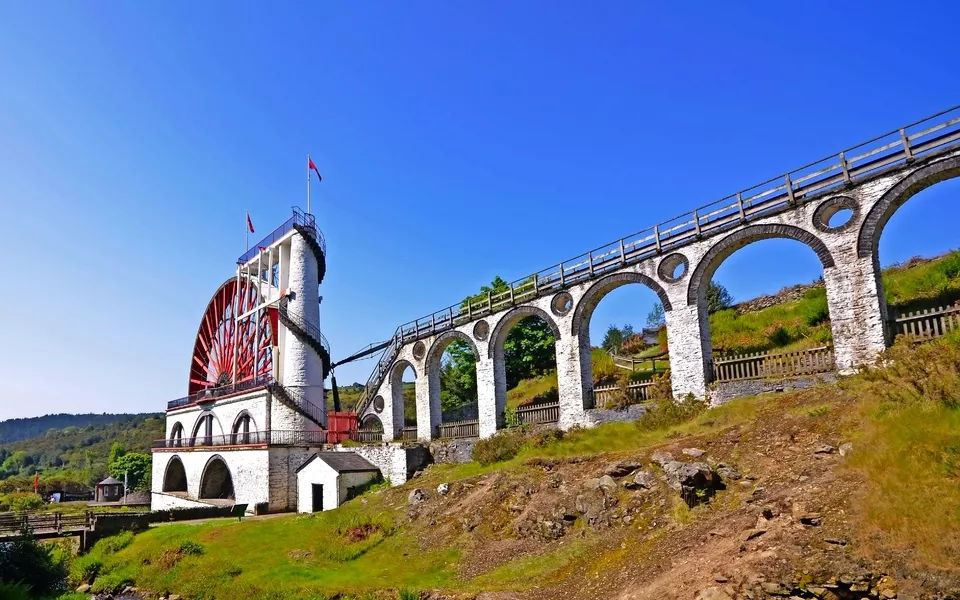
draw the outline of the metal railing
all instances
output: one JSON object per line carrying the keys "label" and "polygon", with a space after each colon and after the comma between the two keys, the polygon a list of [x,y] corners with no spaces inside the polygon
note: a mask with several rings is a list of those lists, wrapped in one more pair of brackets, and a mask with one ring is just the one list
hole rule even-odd
{"label": "metal railing", "polygon": [[243,265],[251,261],[262,249],[270,246],[293,230],[295,226],[300,226],[312,231],[319,246],[326,253],[325,238],[316,226],[315,217],[311,214],[305,213],[297,207],[293,207],[293,214],[290,218],[237,259],[237,264]]}
{"label": "metal railing", "polygon": [[0,513],[0,533],[15,533],[27,530],[37,533],[44,533],[54,531],[59,533],[73,531],[91,529],[92,518],[90,511],[82,514],[64,514],[56,512],[54,513]]}
{"label": "metal railing", "polygon": [[330,346],[328,341],[318,327],[303,320],[301,315],[289,312],[289,296],[284,296],[278,303],[278,312],[281,317],[287,320],[300,329],[308,336],[313,338],[327,353],[327,362],[329,362],[330,352]]}
{"label": "metal railing", "polygon": [[559,403],[554,403],[550,404],[542,404],[518,408],[514,413],[513,422],[507,425],[531,425],[557,423],[559,420]]}
{"label": "metal railing", "polygon": [[383,441],[383,431],[379,429],[358,429],[351,432],[350,438],[355,441],[362,443],[379,442]]}
{"label": "metal railing", "polygon": [[306,416],[319,425],[324,426],[326,422],[325,415],[325,411],[290,388],[282,385],[275,381],[270,384],[268,389],[279,399],[299,411]]}
{"label": "metal railing", "polygon": [[285,446],[319,446],[327,443],[327,431],[279,430],[269,430],[268,431],[240,432],[228,435],[200,436],[189,438],[159,439],[152,443],[152,449],[171,449],[198,450],[211,447],[258,445]]}
{"label": "metal railing", "polygon": [[894,335],[904,335],[922,337],[940,337],[952,331],[960,329],[960,303],[955,305],[905,313],[898,315],[892,322]]}
{"label": "metal railing", "polygon": [[404,343],[443,331],[541,296],[552,294],[571,285],[598,278],[610,272],[702,239],[725,232],[744,223],[791,209],[815,196],[824,194],[881,172],[951,148],[960,140],[960,106],[956,106],[741,191],[512,282],[507,290],[488,293],[486,297],[472,297],[398,327],[370,377],[358,407],[364,409]]}
{"label": "metal railing", "polygon": [[766,352],[722,357],[715,359],[715,380],[721,382],[822,373],[835,371],[833,347],[822,347],[786,352]]}
{"label": "metal railing", "polygon": [[202,391],[185,397],[167,402],[167,410],[183,407],[198,402],[209,402],[224,398],[242,392],[247,392],[260,387],[265,387],[273,381],[273,374],[266,374],[234,384],[216,387],[212,387]]}
{"label": "metal railing", "polygon": [[[599,408],[605,408],[615,401],[617,396],[622,389],[616,385],[611,386],[595,387],[593,390],[593,405]],[[649,389],[654,385],[653,381],[629,384],[627,388],[631,403],[641,403],[649,400]]]}
{"label": "metal railing", "polygon": [[442,439],[479,438],[479,420],[464,420],[447,423],[443,423],[438,426],[438,437]]}

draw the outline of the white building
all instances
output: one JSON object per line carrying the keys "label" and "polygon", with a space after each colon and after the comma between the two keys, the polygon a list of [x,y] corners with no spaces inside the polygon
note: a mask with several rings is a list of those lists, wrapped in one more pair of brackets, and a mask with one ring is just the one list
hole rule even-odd
{"label": "white building", "polygon": [[353,452],[319,452],[310,457],[296,472],[298,489],[298,513],[308,513],[334,509],[352,497],[370,483],[380,479],[380,470],[361,456]]}

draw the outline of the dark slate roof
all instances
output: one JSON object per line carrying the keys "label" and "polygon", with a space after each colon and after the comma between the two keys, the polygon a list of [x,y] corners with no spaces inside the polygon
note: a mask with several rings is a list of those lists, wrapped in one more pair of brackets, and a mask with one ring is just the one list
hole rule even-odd
{"label": "dark slate roof", "polygon": [[115,485],[122,484],[122,482],[112,477],[108,477],[108,478],[102,481],[101,481],[99,485]]}
{"label": "dark slate roof", "polygon": [[302,465],[296,470],[297,474],[316,459],[321,460],[338,472],[363,472],[378,471],[380,470],[364,458],[353,452],[318,452],[313,455]]}

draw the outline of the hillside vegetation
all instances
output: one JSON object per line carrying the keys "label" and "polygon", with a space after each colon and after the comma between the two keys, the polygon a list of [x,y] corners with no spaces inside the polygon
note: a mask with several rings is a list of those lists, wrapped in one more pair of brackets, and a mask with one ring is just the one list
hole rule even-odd
{"label": "hillside vegetation", "polygon": [[[732,598],[895,598],[946,598],[960,587],[960,349],[960,337],[918,345],[900,342],[887,353],[887,367],[803,392],[740,399],[710,410],[661,403],[640,421],[567,432],[504,432],[487,444],[507,447],[499,462],[433,466],[405,486],[370,492],[329,513],[165,526],[102,543],[72,566],[72,583],[92,582],[94,591],[111,591],[130,585],[189,598],[420,598],[419,591],[431,590],[431,598],[472,598],[480,592],[498,592],[493,598],[615,598],[632,599],[691,598],[709,587]],[[678,463],[709,470],[723,481],[682,495],[666,483]],[[423,501],[409,497],[414,488],[422,489]]]}

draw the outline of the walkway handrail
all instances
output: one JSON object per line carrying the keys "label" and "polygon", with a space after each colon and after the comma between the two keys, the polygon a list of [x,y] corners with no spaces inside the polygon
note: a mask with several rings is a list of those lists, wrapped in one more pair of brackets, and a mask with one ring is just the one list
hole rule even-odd
{"label": "walkway handrail", "polygon": [[240,432],[228,435],[206,436],[199,436],[192,438],[155,439],[151,447],[155,449],[180,449],[184,450],[199,449],[210,447],[233,446],[264,445],[291,446],[319,446],[327,443],[327,431],[291,430],[264,430],[266,431]]}
{"label": "walkway handrail", "polygon": [[512,306],[516,303],[554,293],[571,285],[597,278],[608,272],[706,237],[721,233],[748,221],[788,209],[817,195],[845,186],[854,181],[877,175],[881,170],[902,165],[950,148],[960,140],[960,104],[751,187],[658,224],[512,282],[506,291],[489,294],[478,302],[468,299],[400,326],[369,379],[358,409],[363,411],[404,342],[431,335]]}
{"label": "walkway handrail", "polygon": [[239,382],[235,384],[230,384],[223,386],[208,388],[194,394],[167,402],[167,410],[183,407],[197,402],[206,401],[214,401],[230,395],[242,392],[248,392],[259,387],[265,387],[274,380],[272,374],[265,374],[260,376]]}
{"label": "walkway handrail", "polygon": [[300,226],[312,230],[317,242],[323,251],[326,252],[325,241],[323,234],[317,227],[314,215],[304,212],[297,207],[292,208],[293,215],[286,221],[265,237],[237,259],[237,264],[242,265],[248,263],[262,250],[259,249],[268,247],[294,229],[294,226]]}
{"label": "walkway handrail", "polygon": [[283,296],[278,303],[278,309],[281,314],[295,324],[307,334],[315,339],[327,352],[329,357],[330,350],[330,346],[328,341],[318,327],[304,320],[302,315],[289,312],[289,296]]}

